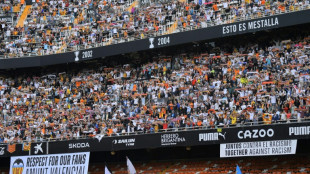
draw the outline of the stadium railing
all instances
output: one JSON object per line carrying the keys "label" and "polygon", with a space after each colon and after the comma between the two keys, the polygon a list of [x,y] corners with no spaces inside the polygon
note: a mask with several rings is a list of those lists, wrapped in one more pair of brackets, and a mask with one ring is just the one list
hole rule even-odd
{"label": "stadium railing", "polygon": [[[113,133],[109,135],[107,133],[101,134],[96,134],[98,135],[102,135],[105,137],[115,137],[128,136],[132,136],[146,134],[168,133],[174,133],[190,131],[202,130],[206,130],[224,128],[222,129],[230,128],[258,126],[282,125],[287,124],[295,123],[296,124],[301,123],[299,124],[306,123],[310,123],[310,118],[304,118],[300,119],[296,119],[280,120],[273,122],[271,124],[266,121],[251,122],[247,122],[242,124],[241,123],[226,125],[201,126],[184,127],[172,128],[164,129],[160,129],[157,131],[152,132],[148,131],[147,132],[143,131],[139,131],[122,133]],[[43,142],[62,141],[75,140],[88,139],[92,139],[93,137],[88,136],[86,132],[85,134],[77,137],[69,138],[71,139],[65,138],[53,138],[37,139],[30,141],[25,141],[14,144],[20,144],[26,142]],[[1,144],[10,144],[8,143],[0,143]]]}

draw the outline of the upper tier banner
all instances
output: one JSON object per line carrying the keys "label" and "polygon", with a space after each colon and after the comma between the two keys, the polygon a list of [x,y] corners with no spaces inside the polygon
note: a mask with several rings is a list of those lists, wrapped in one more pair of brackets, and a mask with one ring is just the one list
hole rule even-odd
{"label": "upper tier banner", "polygon": [[51,65],[62,64],[100,58],[110,56],[135,52],[140,51],[144,51],[166,47],[189,43],[194,42],[207,40],[229,36],[243,34],[272,29],[308,23],[310,22],[310,9],[301,11],[277,15],[261,18],[244,21],[234,23],[215,26],[188,31],[165,35],[127,42],[100,47],[58,54],[42,56],[19,58],[0,59],[0,69],[20,68],[44,66]]}

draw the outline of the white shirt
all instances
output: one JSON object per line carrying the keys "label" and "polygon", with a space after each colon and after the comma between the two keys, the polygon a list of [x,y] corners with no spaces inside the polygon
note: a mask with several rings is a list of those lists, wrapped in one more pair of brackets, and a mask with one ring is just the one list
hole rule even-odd
{"label": "white shirt", "polygon": [[269,97],[271,98],[271,103],[274,104],[276,103],[276,97],[274,96]]}

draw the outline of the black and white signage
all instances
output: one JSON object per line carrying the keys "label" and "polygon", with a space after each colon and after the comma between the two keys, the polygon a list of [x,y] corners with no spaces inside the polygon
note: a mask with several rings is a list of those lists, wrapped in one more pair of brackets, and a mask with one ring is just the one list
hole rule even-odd
{"label": "black and white signage", "polygon": [[224,144],[220,144],[220,157],[235,157],[254,156],[262,156],[277,155],[281,155],[296,154],[297,140],[274,140],[272,141],[262,141],[246,142],[230,143]]}
{"label": "black and white signage", "polygon": [[10,16],[0,16],[0,21],[4,21],[8,23],[12,23],[13,22],[13,18]]}
{"label": "black and white signage", "polygon": [[153,38],[149,38],[149,47],[150,49],[155,48],[166,46],[170,45],[170,36],[159,36],[161,37]]}
{"label": "black and white signage", "polygon": [[226,136],[226,132],[223,133],[219,132],[211,132],[209,133],[200,133],[199,136],[199,141],[202,142],[213,141],[217,141],[221,140],[224,141]]}
{"label": "black and white signage", "polygon": [[260,129],[244,130],[240,130],[238,133],[238,138],[241,139],[254,139],[268,137],[273,137],[274,135],[274,130],[271,128],[267,129],[268,130],[264,129]]}
{"label": "black and white signage", "polygon": [[260,29],[264,29],[270,27],[272,27],[280,25],[278,17],[270,17],[268,18],[253,20],[241,23],[228,25],[222,27],[222,29],[223,35],[228,34],[242,32],[254,30]]}
{"label": "black and white signage", "polygon": [[177,145],[179,143],[185,142],[186,141],[185,137],[182,137],[178,134],[180,133],[172,133],[170,134],[162,134],[161,137],[161,144],[162,146]]}
{"label": "black and white signage", "polygon": [[90,148],[90,146],[88,142],[83,143],[85,142],[81,143],[69,143],[69,149],[81,149]]}
{"label": "black and white signage", "polygon": [[92,59],[93,57],[93,50],[84,50],[80,51],[75,51],[74,53],[75,59],[73,60],[77,61],[85,59]]}
{"label": "black and white signage", "polygon": [[93,8],[89,8],[87,11],[88,14],[91,15],[95,15],[96,13],[94,9]]}
{"label": "black and white signage", "polygon": [[32,143],[31,146],[31,155],[36,155],[45,154],[49,153],[46,151],[48,150],[47,147],[47,142],[42,142],[40,143]]}
{"label": "black and white signage", "polygon": [[170,37],[168,36],[164,36],[166,37],[161,37],[157,38],[157,45],[160,46],[169,45],[170,43]]}
{"label": "black and white signage", "polygon": [[298,126],[294,127],[289,127],[289,136],[299,136],[310,135],[310,126]]}
{"label": "black and white signage", "polygon": [[82,55],[82,59],[86,59],[93,58],[93,50],[89,50],[87,51],[81,51]]}
{"label": "black and white signage", "polygon": [[115,145],[124,145],[128,147],[129,146],[134,146],[135,144],[135,138],[130,138],[124,139],[126,138],[122,139],[116,139],[112,140],[112,144]]}
{"label": "black and white signage", "polygon": [[309,14],[310,16],[310,9],[300,11],[256,19],[255,19],[228,24],[214,26],[193,30],[154,37],[136,40],[134,41],[93,48],[71,52],[50,55],[22,58],[0,59],[0,69],[19,68],[53,65],[86,60],[111,56],[159,48],[178,45],[200,41],[206,41],[212,39],[241,34],[279,28],[301,24],[309,23],[310,21]]}
{"label": "black and white signage", "polygon": [[40,173],[41,174],[50,174],[63,173],[70,174],[68,173],[75,174],[87,174],[88,172],[89,159],[90,153],[88,152],[81,153],[71,153],[65,154],[49,155],[27,156],[17,156],[11,157],[10,168],[10,174],[36,174]]}
{"label": "black and white signage", "polygon": [[150,49],[154,48],[154,38],[149,38],[149,47]]}
{"label": "black and white signage", "polygon": [[6,147],[7,146],[0,146],[0,157],[5,155]]}
{"label": "black and white signage", "polygon": [[23,151],[22,144],[17,144],[16,148],[9,150],[13,152],[9,154],[7,145],[0,145],[0,157],[13,156],[33,155],[54,154],[64,153],[105,151],[116,151],[134,149],[140,149],[179,146],[194,146],[203,145],[222,144],[250,142],[263,142],[268,141],[294,139],[292,140],[306,139],[310,139],[310,122],[306,122],[304,123],[276,124],[266,125],[250,126],[216,129],[202,129],[173,132],[166,132],[162,133],[121,136],[116,136],[118,137],[98,135],[94,137],[96,138],[75,140],[46,142],[36,143],[31,143],[31,151]]}
{"label": "black and white signage", "polygon": [[80,51],[75,51],[74,53],[75,57],[75,61],[79,61],[79,55]]}

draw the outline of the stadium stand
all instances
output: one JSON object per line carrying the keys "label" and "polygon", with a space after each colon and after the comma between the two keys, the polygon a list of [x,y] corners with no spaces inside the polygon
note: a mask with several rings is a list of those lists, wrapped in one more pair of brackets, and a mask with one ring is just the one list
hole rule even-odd
{"label": "stadium stand", "polygon": [[[280,157],[248,158],[246,159],[221,159],[197,160],[190,161],[186,160],[174,162],[169,161],[159,162],[154,161],[150,162],[135,162],[137,173],[146,174],[156,174],[160,173],[165,174],[216,174],[231,173],[235,173],[236,165],[242,166],[241,169],[243,173],[248,174],[260,173],[277,174],[305,174],[310,172],[309,158],[301,157],[297,156],[291,157],[282,156]],[[125,164],[121,164],[117,164],[111,165],[110,170],[115,174],[127,174],[127,168]],[[96,164],[90,165],[89,170],[89,174],[99,174],[102,170],[103,172],[105,165]]]}
{"label": "stadium stand", "polygon": [[98,134],[107,136],[124,135],[133,132],[154,133],[166,130],[176,130],[182,128],[203,128],[229,127],[237,125],[250,125],[308,121],[310,115],[309,108],[309,56],[310,52],[309,37],[293,41],[287,39],[276,45],[271,45],[264,49],[260,49],[256,46],[242,47],[230,53],[219,50],[214,53],[207,53],[191,57],[182,54],[174,58],[164,57],[157,61],[152,61],[134,68],[127,65],[117,68],[100,67],[96,69],[79,70],[76,74],[70,71],[57,74],[49,74],[41,76],[27,76],[5,77],[0,80],[1,90],[0,109],[1,119],[0,141],[6,143],[20,143],[24,141],[61,140],[92,137]]}
{"label": "stadium stand", "polygon": [[[114,1],[92,0],[81,2],[77,0],[71,1],[33,1],[32,5],[20,4],[14,1],[15,5],[22,7],[14,11],[18,12],[18,16],[17,24],[9,24],[2,21],[1,30],[1,44],[0,51],[3,58],[16,57],[21,57],[54,54],[61,52],[66,52],[120,43],[165,34],[190,30],[240,21],[250,19],[302,10],[309,9],[309,1],[305,0],[296,2],[287,0],[283,1],[267,1],[263,0],[251,1],[204,1],[198,2],[194,1],[190,2],[170,1],[158,3],[150,1],[144,5],[140,4],[136,1]],[[3,5],[3,14],[13,8],[13,4],[9,3]],[[30,13],[27,18],[28,11]]]}
{"label": "stadium stand", "polygon": [[[238,164],[245,174],[257,173],[280,174],[310,173],[310,160],[309,155],[310,121],[310,24],[306,19],[292,24],[285,21],[291,12],[290,19],[300,16],[305,17],[310,14],[309,0],[218,0],[214,1],[196,0],[86,0],[0,0],[0,57],[1,61],[0,80],[0,174],[9,173],[8,164],[14,156],[37,156],[85,152],[91,154],[88,170],[83,173],[102,174],[106,165],[116,174],[130,173],[123,161],[128,155],[133,161],[138,173],[157,174],[211,174],[234,173]],[[276,15],[281,19],[281,25],[218,35],[214,34],[232,23],[254,24],[262,18]],[[253,143],[263,144],[253,148],[263,151],[268,141],[277,152],[255,153],[241,153],[248,148],[240,144]],[[174,38],[197,31],[198,39],[171,43]],[[128,44],[128,51],[107,54],[102,48],[110,49],[114,43],[115,49],[122,49],[122,44]],[[131,41],[141,41],[143,48],[135,50],[129,45]],[[15,60],[21,60],[21,69],[12,69]],[[204,33],[215,37],[199,37],[208,26],[210,31]],[[160,39],[169,40],[169,44],[159,45]],[[267,157],[253,157],[261,155],[279,155]],[[24,62],[29,62],[34,66],[25,66]],[[229,148],[238,144],[240,148]],[[50,57],[56,58],[42,62]],[[83,56],[88,53],[95,56]]]}
{"label": "stadium stand", "polygon": [[[40,67],[31,69],[10,69],[0,70],[0,174],[9,173],[7,158],[16,156],[53,155],[57,154],[86,152],[90,154],[88,174],[102,174],[106,165],[116,174],[129,173],[123,160],[128,156],[132,159],[138,173],[157,174],[213,174],[234,173],[238,164],[244,174],[260,173],[277,174],[303,174],[310,173],[309,142],[310,134],[310,62],[310,24],[303,22],[278,26],[245,32],[217,36],[171,44],[151,48],[155,37],[193,30],[248,20],[255,20],[263,17],[283,14],[310,9],[309,0],[222,0],[216,1],[194,0],[162,1],[146,0],[42,0],[0,0],[0,57],[4,68],[6,61],[22,60],[28,61]],[[128,42],[136,40],[145,41],[145,48],[129,52],[97,56],[101,50],[86,58],[80,57],[91,48],[99,47]],[[241,154],[248,147],[230,148],[236,144],[244,144],[253,142],[263,145],[252,148],[264,148],[268,141],[278,150],[285,146],[285,150],[274,152]],[[50,57],[45,55],[68,53],[63,55],[77,59],[61,64],[57,62],[52,66],[34,57]],[[267,157],[252,157],[260,155],[279,155]],[[145,39],[153,36],[153,40]]]}
{"label": "stadium stand", "polygon": [[[310,173],[310,165],[309,157],[291,156],[281,156],[279,157],[271,157],[239,159],[208,159],[204,160],[200,159],[196,159],[192,161],[185,160],[169,161],[161,161],[139,162],[134,162],[137,173],[142,174],[208,174],[212,174],[235,173],[235,165],[238,164],[244,174],[254,174],[258,173],[271,174],[305,174]],[[109,169],[115,174],[127,174],[127,167],[125,163],[111,163]],[[89,174],[103,174],[104,172],[105,165],[100,163],[96,164],[97,163],[89,165]],[[0,169],[0,174],[5,174],[10,171],[7,169]]]}

